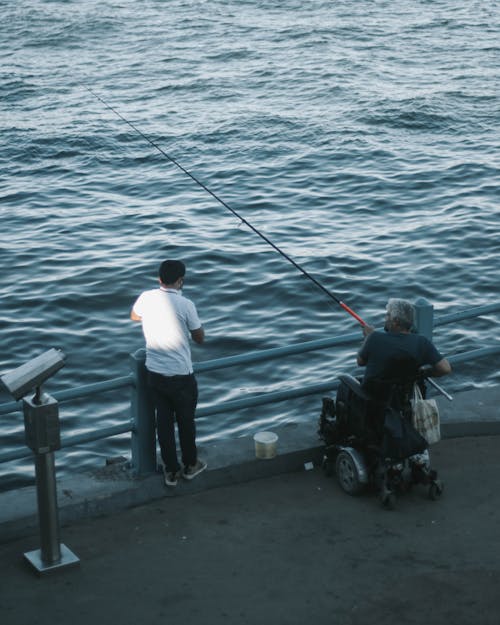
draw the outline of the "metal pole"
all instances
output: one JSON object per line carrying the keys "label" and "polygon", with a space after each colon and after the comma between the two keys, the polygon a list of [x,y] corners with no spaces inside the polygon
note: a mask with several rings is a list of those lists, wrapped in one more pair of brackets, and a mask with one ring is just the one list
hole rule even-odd
{"label": "metal pole", "polygon": [[35,463],[37,496],[39,516],[40,535],[41,547],[41,558],[44,564],[51,565],[60,561],[61,557],[61,553],[59,541],[59,524],[57,502],[57,492],[56,487],[54,453],[49,451],[48,453],[35,453]]}
{"label": "metal pole", "polygon": [[419,334],[423,335],[430,340],[432,340],[434,321],[434,310],[432,304],[424,298],[419,298],[414,302],[415,316],[415,326]]}
{"label": "metal pole", "polygon": [[[420,334],[432,340],[434,324],[434,309],[432,304],[424,298],[419,298],[414,302],[415,316],[415,326],[419,334]],[[446,392],[440,385],[435,382],[432,378],[428,377],[426,381],[435,388],[450,401],[454,398]]]}
{"label": "metal pole", "polygon": [[147,371],[145,365],[145,352],[143,348],[131,355],[130,361],[134,379],[131,396],[131,413],[134,424],[132,432],[132,469],[137,476],[155,472],[157,464],[156,459],[156,444],[155,411],[147,384]]}

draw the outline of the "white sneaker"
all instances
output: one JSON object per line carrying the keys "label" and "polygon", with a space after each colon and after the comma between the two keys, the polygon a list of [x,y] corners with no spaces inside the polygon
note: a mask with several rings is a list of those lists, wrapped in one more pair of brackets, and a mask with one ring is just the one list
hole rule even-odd
{"label": "white sneaker", "polygon": [[176,472],[167,472],[163,466],[164,479],[165,483],[166,486],[173,487],[177,486],[178,480],[178,479],[181,475],[181,471],[180,470]]}
{"label": "white sneaker", "polygon": [[197,460],[196,464],[191,466],[186,467],[183,472],[183,477],[188,480],[192,479],[204,471],[207,467],[207,463],[200,460]]}
{"label": "white sneaker", "polygon": [[424,452],[410,456],[410,460],[415,464],[422,466],[429,467],[430,465],[430,458],[429,451],[426,449]]}

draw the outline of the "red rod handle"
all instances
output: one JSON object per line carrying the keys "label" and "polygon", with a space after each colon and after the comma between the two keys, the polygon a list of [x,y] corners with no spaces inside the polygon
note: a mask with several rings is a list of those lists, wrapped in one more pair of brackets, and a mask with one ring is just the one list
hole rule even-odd
{"label": "red rod handle", "polygon": [[340,300],[339,304],[342,308],[359,322],[362,326],[366,326],[367,325],[365,321],[358,315],[348,306],[343,302],[341,301]]}

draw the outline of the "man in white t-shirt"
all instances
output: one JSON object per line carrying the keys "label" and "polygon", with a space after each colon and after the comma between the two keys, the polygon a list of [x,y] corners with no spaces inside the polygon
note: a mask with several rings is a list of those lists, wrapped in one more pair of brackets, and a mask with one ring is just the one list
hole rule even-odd
{"label": "man in white t-shirt", "polygon": [[[164,467],[165,482],[167,486],[175,486],[180,475],[190,480],[206,469],[207,464],[197,458],[195,415],[198,395],[197,382],[193,372],[190,345],[190,338],[200,345],[204,340],[204,331],[194,303],[183,296],[181,291],[185,275],[185,264],[177,260],[166,260],[160,265],[159,274],[160,288],[144,291],[134,303],[130,316],[132,320],[141,322],[146,344],[146,367],[148,371],[148,383],[153,393],[153,399],[156,410],[158,440]],[[183,464],[183,472],[177,458],[175,434],[175,421],[177,424]]]}

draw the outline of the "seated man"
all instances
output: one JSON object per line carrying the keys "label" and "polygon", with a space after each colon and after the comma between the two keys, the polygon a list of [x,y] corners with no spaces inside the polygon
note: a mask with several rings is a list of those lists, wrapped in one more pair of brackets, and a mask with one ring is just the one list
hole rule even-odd
{"label": "seated man", "polygon": [[366,366],[362,387],[368,394],[381,401],[388,401],[392,383],[406,379],[412,383],[416,376],[419,368],[424,365],[432,366],[430,376],[438,377],[451,373],[451,367],[447,359],[442,356],[430,340],[422,335],[411,333],[414,316],[413,306],[410,302],[400,299],[389,299],[386,310],[384,332],[376,331],[370,326],[363,326],[365,340],[357,355],[357,363],[361,366]]}

